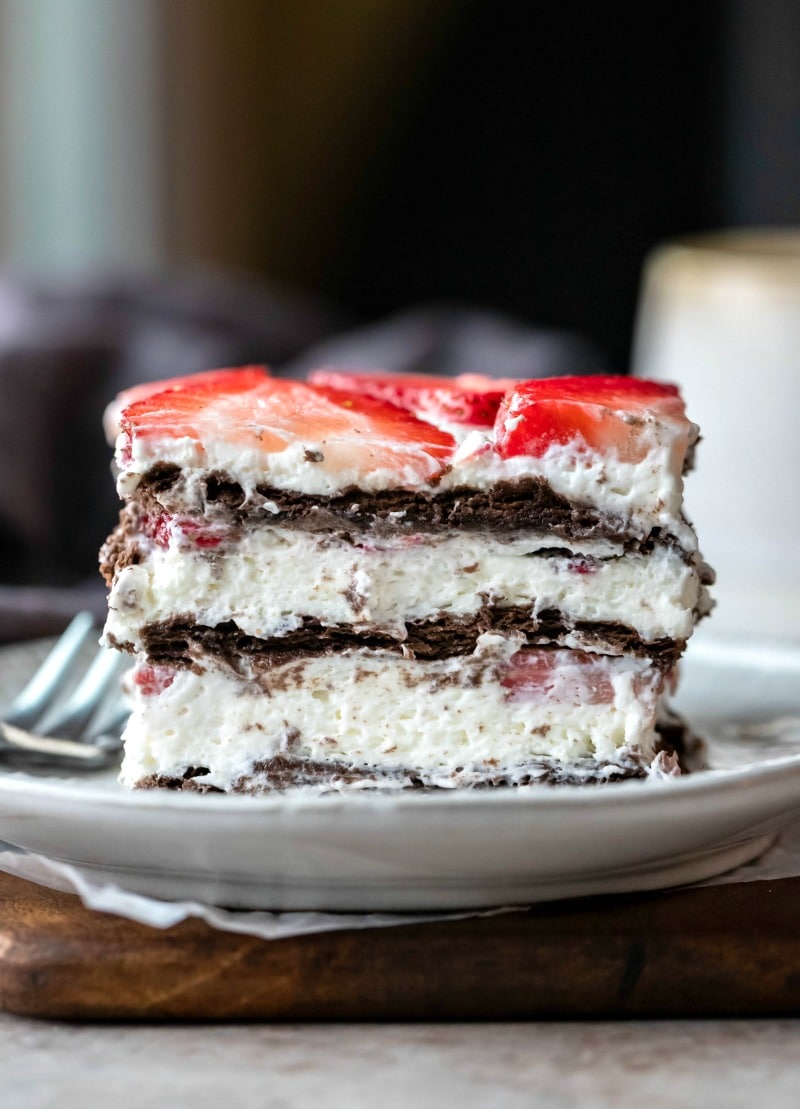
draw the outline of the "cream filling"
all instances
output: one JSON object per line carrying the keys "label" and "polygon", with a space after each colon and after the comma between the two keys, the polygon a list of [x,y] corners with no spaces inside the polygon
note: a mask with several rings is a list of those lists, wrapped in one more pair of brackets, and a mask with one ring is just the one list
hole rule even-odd
{"label": "cream filling", "polygon": [[682,466],[688,444],[698,436],[695,425],[644,415],[646,456],[637,463],[622,461],[613,450],[603,454],[589,449],[579,441],[553,445],[540,457],[522,455],[503,460],[496,452],[488,434],[475,430],[458,445],[447,467],[422,451],[405,466],[388,469],[366,451],[345,451],[338,442],[334,449],[324,440],[307,439],[272,453],[222,439],[205,439],[119,435],[117,442],[118,491],[125,500],[132,496],[140,479],[156,461],[176,464],[183,471],[187,486],[187,500],[208,471],[221,471],[240,484],[249,499],[260,485],[317,496],[337,495],[352,486],[369,493],[390,489],[405,489],[433,494],[461,488],[486,491],[499,481],[512,481],[527,477],[544,478],[555,491],[578,503],[597,507],[600,511],[622,517],[644,535],[657,526],[677,535],[688,549],[696,549],[693,532],[680,517],[683,494]]}
{"label": "cream filling", "polygon": [[438,536],[411,535],[387,539],[364,538],[356,544],[316,534],[264,525],[243,534],[237,542],[218,549],[196,548],[192,531],[183,532],[178,518],[169,527],[168,548],[150,543],[142,563],[121,569],[111,589],[106,633],[115,640],[141,649],[141,626],[191,613],[199,624],[212,627],[232,620],[245,634],[263,638],[286,635],[301,626],[304,615],[329,626],[351,625],[356,629],[379,628],[403,640],[407,623],[443,615],[456,618],[474,615],[486,604],[523,607],[535,617],[545,609],[558,609],[569,621],[616,622],[630,626],[646,641],[689,638],[704,592],[696,570],[672,547],[656,547],[651,554],[619,554],[619,547],[603,541],[572,543],[568,553],[556,537],[500,539],[477,533],[448,533]]}
{"label": "cream filling", "polygon": [[[198,780],[225,790],[252,773],[255,763],[280,755],[297,759],[385,771],[410,770],[420,773],[427,783],[454,788],[505,772],[514,773],[541,757],[572,765],[585,758],[614,763],[634,751],[650,762],[654,755],[654,727],[664,677],[648,660],[538,651],[517,653],[520,640],[485,634],[472,657],[420,663],[384,652],[348,651],[329,656],[315,656],[242,679],[211,663],[203,673],[156,668],[160,692],[143,693],[143,684],[135,687],[133,715],[124,734],[125,754],[120,779],[131,787],[152,775],[181,776],[188,767],[206,767],[211,772]],[[533,671],[526,679],[520,656],[533,659]],[[543,672],[536,670],[542,657],[547,663]]]}

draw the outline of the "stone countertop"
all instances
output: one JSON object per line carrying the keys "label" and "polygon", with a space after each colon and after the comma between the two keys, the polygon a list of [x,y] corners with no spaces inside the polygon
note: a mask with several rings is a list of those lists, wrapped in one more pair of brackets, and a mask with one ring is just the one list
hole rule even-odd
{"label": "stone countertop", "polygon": [[800,1085],[800,1023],[796,1020],[408,1025],[305,1025],[131,1026],[50,1023],[0,1015],[0,1108],[43,1109],[57,1104],[122,1109],[135,1106],[205,1107],[353,1107],[380,1105],[380,1109],[414,1107],[525,1107],[599,1109],[647,1105],[648,1109],[723,1105],[728,1109],[765,1103],[772,1109],[795,1109]]}

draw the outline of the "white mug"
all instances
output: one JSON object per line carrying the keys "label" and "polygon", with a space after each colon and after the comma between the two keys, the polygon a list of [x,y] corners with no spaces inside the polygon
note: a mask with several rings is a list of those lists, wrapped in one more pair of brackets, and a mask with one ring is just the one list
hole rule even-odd
{"label": "white mug", "polygon": [[634,374],[677,383],[685,396],[689,417],[702,427],[696,469],[686,480],[686,511],[698,530],[702,551],[718,574],[716,628],[800,636],[800,230],[743,229],[708,234],[665,245],[653,253],[645,267],[634,348]]}

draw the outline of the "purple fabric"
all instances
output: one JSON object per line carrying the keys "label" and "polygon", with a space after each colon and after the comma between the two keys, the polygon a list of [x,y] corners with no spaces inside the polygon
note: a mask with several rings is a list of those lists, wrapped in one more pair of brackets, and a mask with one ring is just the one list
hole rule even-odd
{"label": "purple fabric", "polygon": [[522,377],[595,372],[604,369],[594,350],[575,337],[530,329],[493,314],[449,306],[422,308],[361,329],[342,331],[342,317],[320,303],[221,278],[178,278],[131,281],[118,278],[26,285],[0,276],[0,641],[58,632],[76,610],[89,607],[101,615],[105,591],[96,571],[98,547],[114,525],[119,508],[110,471],[110,451],[101,432],[103,407],[122,387],[217,366],[264,362],[280,372],[299,376],[312,366],[333,365],[444,373],[473,372]]}

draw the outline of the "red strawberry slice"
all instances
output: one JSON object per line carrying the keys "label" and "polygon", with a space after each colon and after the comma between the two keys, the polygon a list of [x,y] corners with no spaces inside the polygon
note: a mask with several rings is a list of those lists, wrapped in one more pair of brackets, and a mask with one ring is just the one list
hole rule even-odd
{"label": "red strawberry slice", "polygon": [[561,704],[577,706],[582,705],[608,704],[614,701],[614,689],[605,663],[596,656],[580,651],[558,651],[528,648],[516,652],[510,659],[501,679],[501,685],[507,690],[506,699],[512,702],[530,699],[553,699]]}
{"label": "red strawberry slice", "polygon": [[164,512],[154,514],[146,513],[141,516],[139,521],[142,532],[158,546],[166,550],[171,546],[174,537],[178,541],[184,541],[202,549],[216,548],[229,538],[229,530],[218,524],[211,524],[188,517],[174,515]]}
{"label": "red strawberry slice", "polygon": [[133,681],[144,697],[156,696],[172,685],[175,677],[175,671],[173,667],[162,664],[144,664],[136,667],[133,672]]}
{"label": "red strawberry slice", "polygon": [[123,430],[134,429],[141,435],[153,434],[166,431],[173,437],[188,436],[194,438],[201,437],[190,423],[184,426],[187,417],[201,416],[215,399],[251,391],[268,379],[268,370],[264,367],[251,366],[238,369],[220,369],[133,387],[122,394],[118,400],[124,402],[120,414],[120,424]]}
{"label": "red strawberry slice", "polygon": [[239,369],[224,369],[149,382],[137,384],[121,392],[107,408],[104,419],[104,425],[108,439],[112,444],[120,430],[121,417],[130,406],[162,393],[209,388],[209,379],[222,380],[224,375],[234,374],[238,376],[247,374],[260,379],[270,374],[268,368],[263,366],[250,366]]}
{"label": "red strawberry slice", "polygon": [[585,447],[602,452],[615,450],[622,461],[636,463],[647,455],[647,427],[642,417],[648,416],[672,424],[676,432],[688,442],[689,423],[685,416],[684,406],[677,387],[634,378],[610,376],[549,378],[520,383],[505,396],[495,420],[495,444],[501,457],[507,458],[519,455],[541,456],[553,445],[577,442]]}
{"label": "red strawberry slice", "polygon": [[[297,442],[307,448],[304,460],[334,475],[346,470],[359,476],[381,468],[396,472],[401,482],[431,481],[450,460],[455,444],[452,437],[392,405],[367,397],[286,379],[268,377],[262,369],[251,367],[242,370],[215,371],[182,380],[181,386],[153,392],[126,407],[120,422],[130,441],[189,437],[203,444],[214,441],[265,454],[279,453]],[[122,450],[123,465],[128,453]]]}
{"label": "red strawberry slice", "polygon": [[379,371],[368,372],[343,370],[335,368],[321,368],[308,375],[311,382],[389,402],[414,413],[420,418],[435,424],[450,424],[477,427],[491,427],[505,392],[519,382],[515,379],[497,379],[477,374],[464,374],[453,378],[419,374],[395,374]]}
{"label": "red strawberry slice", "polygon": [[[325,463],[346,468],[358,456],[365,469],[409,467],[421,477],[425,469],[430,480],[430,460],[436,460],[436,469],[439,473],[450,461],[457,444],[450,434],[383,400],[356,395],[320,385],[312,387],[293,383],[316,399],[319,415],[319,439],[324,437],[326,445],[322,447]],[[420,469],[421,454],[426,460],[425,466]]]}
{"label": "red strawberry slice", "polygon": [[270,374],[266,366],[250,366],[246,367],[210,371],[135,385],[122,392],[117,399],[121,411],[136,402],[164,392],[209,390],[226,381],[233,383],[264,378]]}

